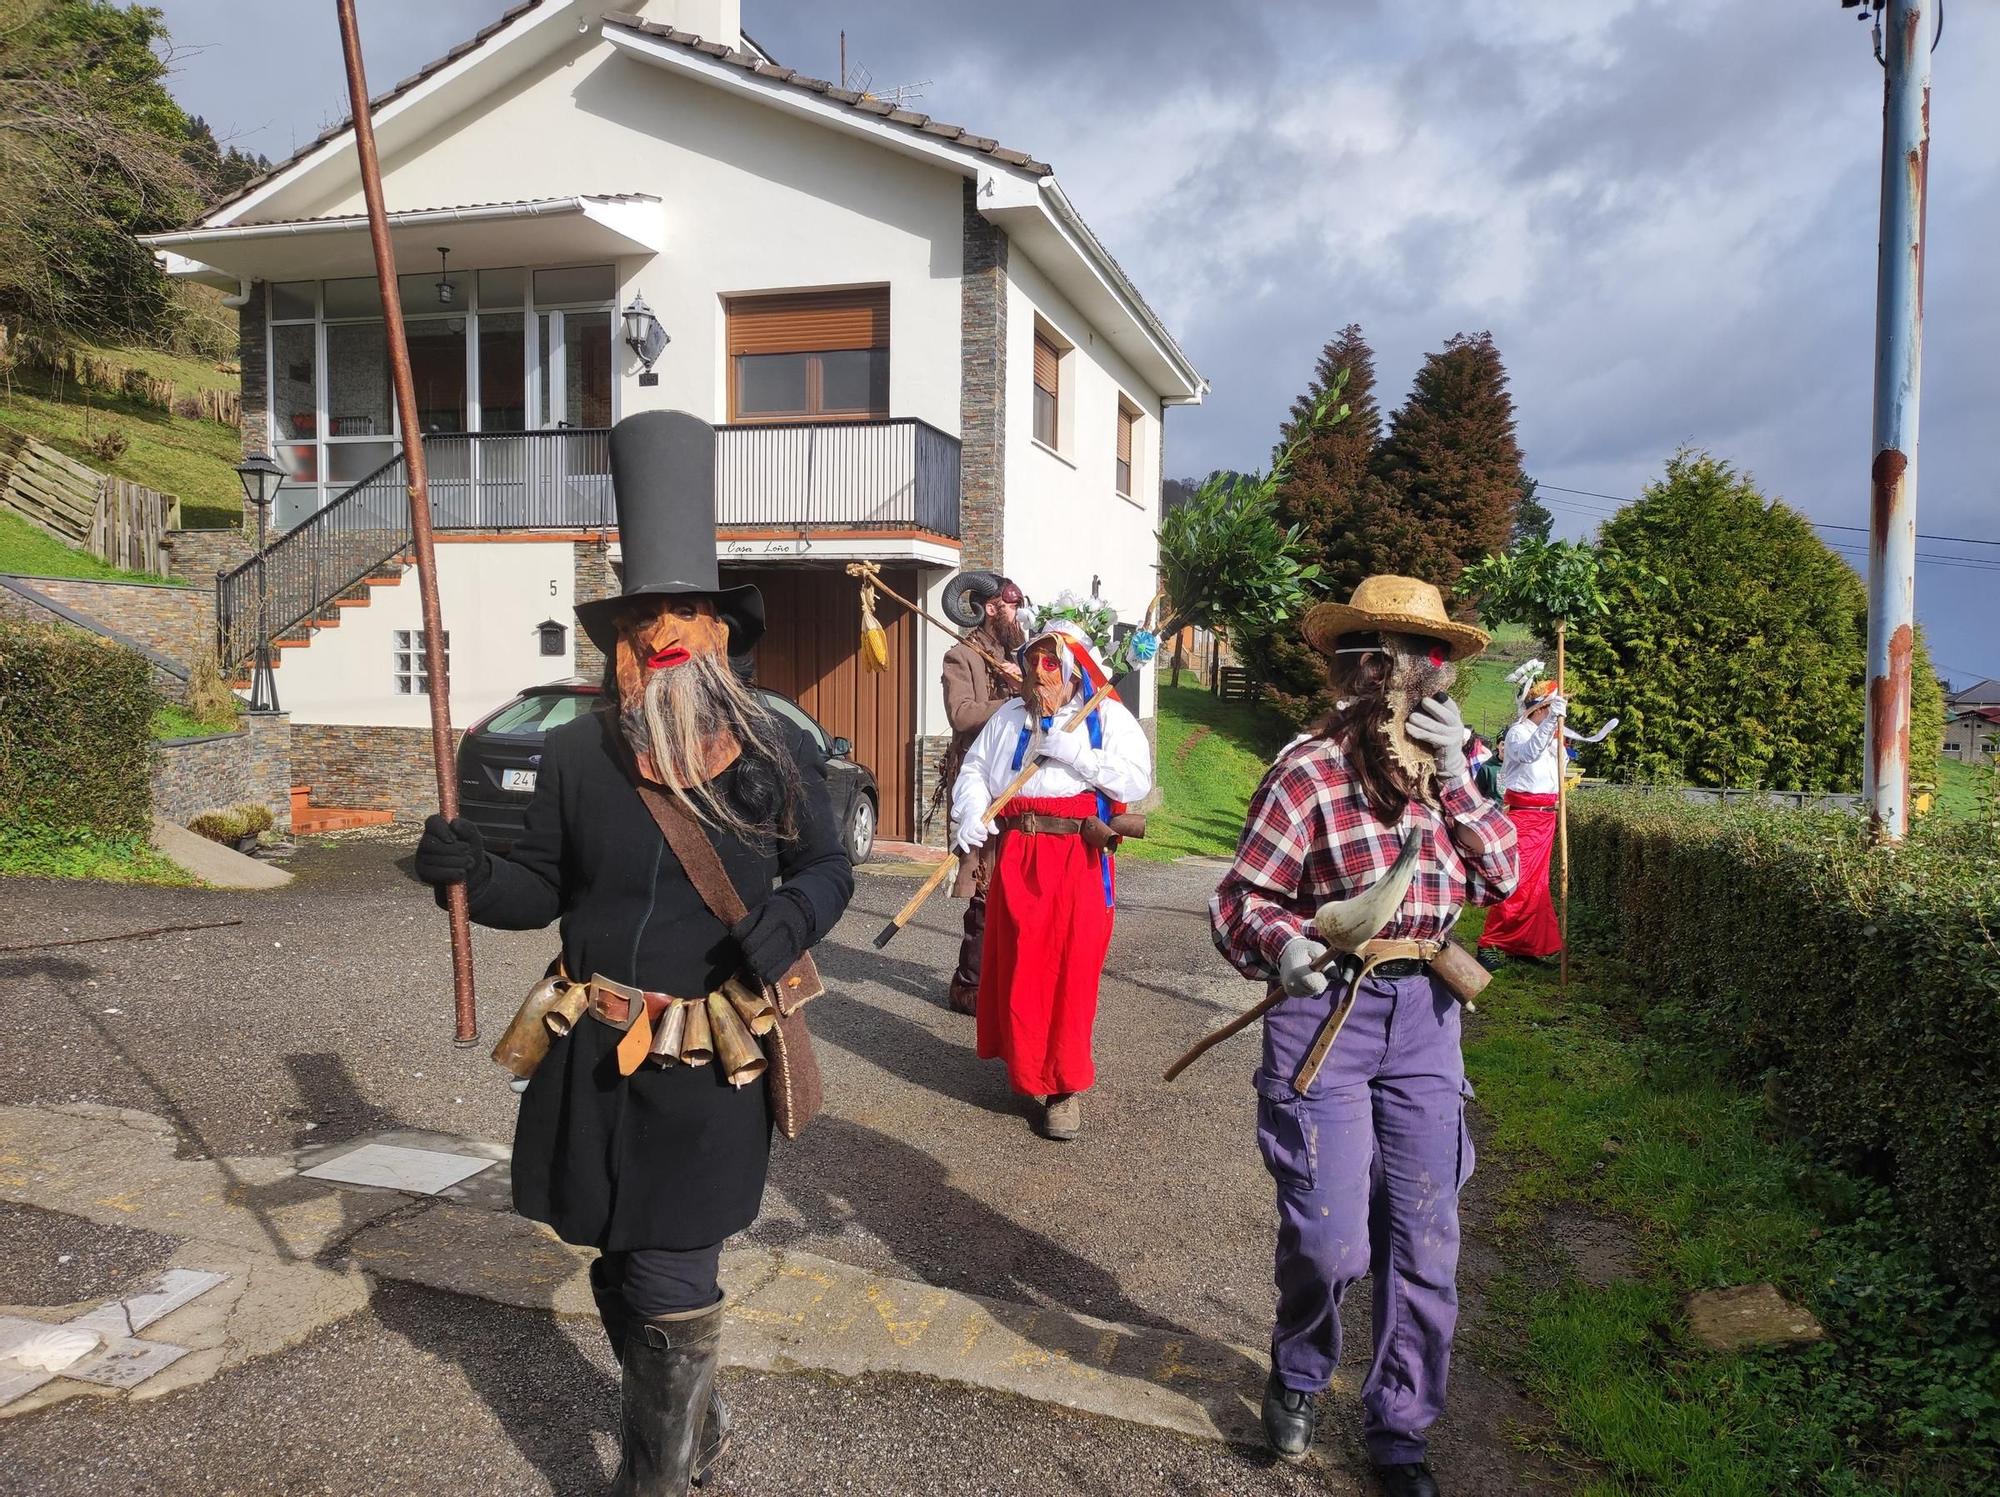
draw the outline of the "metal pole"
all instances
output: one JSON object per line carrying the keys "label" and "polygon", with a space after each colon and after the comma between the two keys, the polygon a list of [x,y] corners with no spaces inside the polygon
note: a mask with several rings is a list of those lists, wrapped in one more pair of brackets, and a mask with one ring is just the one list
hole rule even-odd
{"label": "metal pole", "polygon": [[[414,557],[418,576],[423,623],[433,757],[441,812],[448,821],[456,818],[459,810],[453,738],[449,718],[449,681],[437,587],[427,475],[392,246],[390,242],[353,0],[336,0],[361,178],[367,210],[404,451]],[[455,997],[455,1043],[462,1047],[474,1044],[477,1032],[467,893],[462,882],[447,886]]]}
{"label": "metal pole", "polygon": [[272,648],[268,624],[268,591],[266,574],[267,515],[269,503],[261,499],[257,503],[257,583],[258,589],[257,646],[253,675],[250,710],[256,713],[276,713],[279,709],[273,671]]}
{"label": "metal pole", "polygon": [[1914,571],[1925,217],[1928,165],[1932,38],[1936,0],[1888,0],[1883,55],[1885,72],[1869,557],[1868,685],[1863,789],[1876,839],[1899,843],[1907,832],[1914,625]]}

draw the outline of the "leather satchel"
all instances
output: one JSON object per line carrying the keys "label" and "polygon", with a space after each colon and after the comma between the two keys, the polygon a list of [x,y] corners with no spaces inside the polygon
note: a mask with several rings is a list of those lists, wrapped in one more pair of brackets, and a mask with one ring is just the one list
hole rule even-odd
{"label": "leather satchel", "polygon": [[[764,1038],[770,1063],[767,1085],[775,1126],[786,1140],[795,1140],[823,1106],[823,1082],[801,1008],[825,989],[809,952],[805,952],[778,981],[765,987],[779,1015],[777,1024]],[[730,928],[749,913],[726,872],[710,838],[691,812],[678,800],[636,776],[633,780],[640,796],[707,908]]]}

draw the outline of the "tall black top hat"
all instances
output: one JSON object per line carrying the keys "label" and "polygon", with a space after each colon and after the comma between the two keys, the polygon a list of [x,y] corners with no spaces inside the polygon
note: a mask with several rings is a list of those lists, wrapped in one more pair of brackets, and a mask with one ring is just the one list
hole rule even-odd
{"label": "tall black top hat", "polygon": [[617,619],[627,600],[642,597],[708,597],[729,628],[728,649],[734,656],[752,649],[765,631],[765,612],[760,590],[753,585],[722,587],[716,558],[715,431],[707,422],[681,411],[648,411],[619,420],[610,433],[612,477],[623,562],[621,595],[577,604],[576,615],[591,640],[608,655],[615,647]]}

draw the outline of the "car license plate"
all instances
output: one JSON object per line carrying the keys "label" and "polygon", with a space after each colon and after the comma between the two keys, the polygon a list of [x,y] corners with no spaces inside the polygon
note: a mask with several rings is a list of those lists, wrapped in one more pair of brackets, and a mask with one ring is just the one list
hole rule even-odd
{"label": "car license plate", "polygon": [[537,781],[537,770],[507,769],[502,772],[502,788],[511,791],[534,792]]}

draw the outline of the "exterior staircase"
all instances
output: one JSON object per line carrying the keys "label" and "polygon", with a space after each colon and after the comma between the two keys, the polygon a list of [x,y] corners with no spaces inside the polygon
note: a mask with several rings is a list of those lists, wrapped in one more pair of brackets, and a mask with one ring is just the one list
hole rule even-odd
{"label": "exterior staircase", "polygon": [[[274,671],[281,667],[287,651],[306,648],[321,630],[337,628],[348,610],[370,606],[375,589],[401,585],[407,567],[400,563],[390,563],[369,574],[320,606],[315,612],[303,619],[293,621],[272,639],[272,666]],[[248,692],[252,687],[251,675],[254,665],[254,652],[236,662],[229,683],[237,691]]]}

